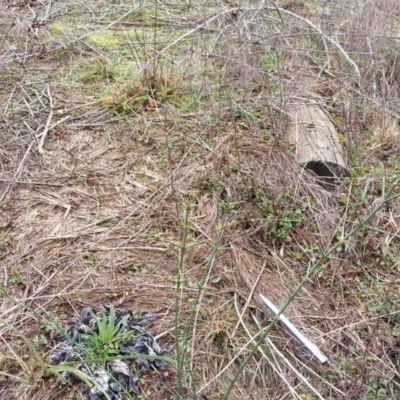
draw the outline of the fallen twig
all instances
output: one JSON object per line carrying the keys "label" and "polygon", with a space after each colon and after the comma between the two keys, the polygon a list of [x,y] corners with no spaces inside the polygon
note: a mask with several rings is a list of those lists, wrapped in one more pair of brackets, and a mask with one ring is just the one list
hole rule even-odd
{"label": "fallen twig", "polygon": [[38,137],[42,137],[41,138],[39,142],[38,149],[39,154],[43,154],[44,153],[43,148],[44,142],[46,138],[47,134],[50,129],[50,125],[53,117],[54,111],[54,106],[53,101],[50,90],[50,88],[48,85],[47,90],[47,91],[50,103],[50,110],[46,125],[43,131]]}

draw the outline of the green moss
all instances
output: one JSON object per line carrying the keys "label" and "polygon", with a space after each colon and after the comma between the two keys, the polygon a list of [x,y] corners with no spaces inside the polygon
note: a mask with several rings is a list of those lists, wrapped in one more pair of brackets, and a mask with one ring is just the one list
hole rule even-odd
{"label": "green moss", "polygon": [[142,28],[139,30],[133,29],[129,30],[121,31],[105,31],[97,33],[94,33],[87,38],[87,42],[92,45],[104,47],[110,49],[117,49],[121,48],[126,45],[127,42],[140,41],[144,39],[145,33]]}

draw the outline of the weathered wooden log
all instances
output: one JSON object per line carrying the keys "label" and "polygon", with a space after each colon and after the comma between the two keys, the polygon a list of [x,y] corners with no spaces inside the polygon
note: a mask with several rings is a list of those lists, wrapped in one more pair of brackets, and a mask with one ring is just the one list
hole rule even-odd
{"label": "weathered wooden log", "polygon": [[349,173],[345,157],[334,125],[323,109],[318,105],[311,104],[298,107],[291,112],[292,116],[292,121],[287,132],[287,141],[295,146],[295,156],[299,163],[312,170],[320,176],[328,178],[341,177],[349,176]]}

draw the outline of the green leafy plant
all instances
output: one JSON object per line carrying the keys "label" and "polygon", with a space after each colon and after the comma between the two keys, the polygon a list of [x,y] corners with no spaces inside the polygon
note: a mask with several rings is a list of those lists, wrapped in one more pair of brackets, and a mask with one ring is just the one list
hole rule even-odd
{"label": "green leafy plant", "polygon": [[9,279],[9,280],[13,285],[17,286],[25,283],[26,279],[26,277],[21,271],[19,268],[15,268],[12,273]]}
{"label": "green leafy plant", "polygon": [[115,356],[118,354],[123,342],[130,339],[133,335],[132,331],[122,333],[124,327],[130,315],[126,315],[117,325],[116,321],[114,308],[111,304],[110,310],[108,315],[104,314],[100,317],[93,314],[96,322],[96,329],[88,334],[82,335],[84,341],[81,345],[85,356],[96,359],[106,358]]}
{"label": "green leafy plant", "polygon": [[273,243],[282,242],[286,242],[288,238],[290,231],[293,227],[301,224],[306,218],[306,206],[302,204],[294,207],[291,203],[290,198],[286,196],[280,196],[273,201],[273,202],[269,200],[263,190],[260,189],[256,191],[256,197],[255,201],[258,203],[261,210],[264,214],[267,221],[271,221],[269,227],[269,233],[274,236]]}
{"label": "green leafy plant", "polygon": [[276,74],[278,71],[278,63],[277,59],[273,54],[269,53],[263,56],[263,65],[266,71],[272,74]]}
{"label": "green leafy plant", "polygon": [[142,264],[140,263],[134,263],[132,268],[132,272],[134,276],[145,275],[148,273],[148,268]]}

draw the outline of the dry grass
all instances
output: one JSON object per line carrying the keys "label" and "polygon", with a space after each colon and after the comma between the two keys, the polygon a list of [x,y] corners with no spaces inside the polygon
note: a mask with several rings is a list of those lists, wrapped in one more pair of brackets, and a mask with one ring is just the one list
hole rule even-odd
{"label": "dry grass", "polygon": [[[259,332],[251,312],[266,326],[270,318],[257,297],[261,292],[278,305],[300,284],[309,267],[375,208],[398,176],[398,124],[400,104],[399,24],[400,8],[397,1],[353,2],[251,1],[242,6],[227,2],[162,2],[37,1],[4,1],[0,6],[0,231],[1,321],[1,366],[0,395],[6,399],[84,399],[87,394],[82,386],[59,388],[53,379],[44,379],[36,362],[11,326],[25,333],[46,360],[52,344],[42,341],[49,320],[58,319],[67,326],[82,307],[106,304],[155,312],[159,319],[152,332],[171,344],[176,340],[174,317],[178,311],[180,331],[190,324],[188,371],[172,372],[168,380],[149,378],[143,386],[143,399],[176,398],[177,373],[181,373],[188,388],[194,380],[197,392],[215,400],[223,397]],[[322,367],[277,325],[268,342],[261,346],[237,380],[230,399],[395,399],[399,397],[399,255],[400,203],[394,199],[318,270],[284,314],[324,351],[331,361]],[[317,99],[328,108],[340,132],[353,176],[332,191],[297,164],[283,138],[292,106]],[[193,246],[185,252],[182,293],[176,293],[179,247],[182,241],[184,210],[187,203],[194,205],[189,217],[189,238]],[[203,275],[207,275],[195,319],[190,317]],[[212,264],[208,264],[221,231],[221,245]],[[223,226],[223,209],[228,205],[229,211]],[[179,294],[179,310],[174,306]],[[195,397],[187,388],[187,398]]]}

